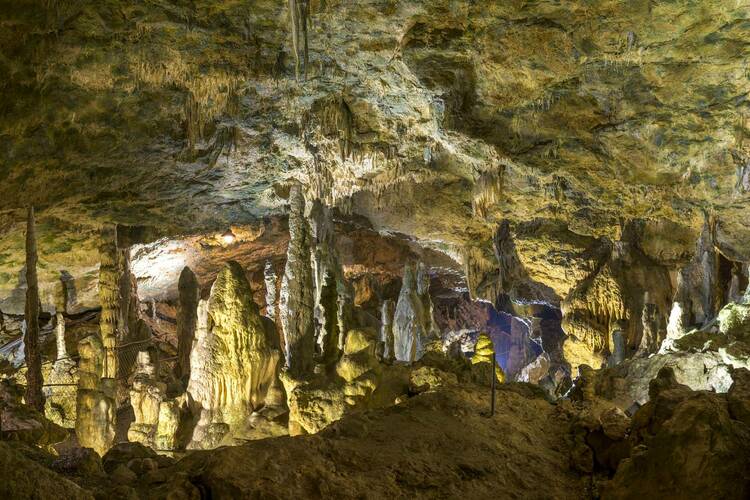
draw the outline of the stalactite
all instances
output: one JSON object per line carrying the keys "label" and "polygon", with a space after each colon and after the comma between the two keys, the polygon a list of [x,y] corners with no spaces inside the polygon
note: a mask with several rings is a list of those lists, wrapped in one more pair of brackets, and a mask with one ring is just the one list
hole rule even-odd
{"label": "stalactite", "polygon": [[[303,80],[307,79],[307,74],[309,63],[308,34],[309,8],[309,0],[289,0],[290,18],[290,27],[292,39],[292,43],[295,60],[295,78],[300,82],[300,50],[302,50],[302,57],[304,66],[303,71]],[[300,47],[300,34],[303,38],[303,47]]]}
{"label": "stalactite", "polygon": [[503,167],[496,171],[487,171],[481,172],[475,182],[472,203],[472,207],[474,215],[483,218],[487,217],[491,209],[499,203],[501,199],[503,191],[503,180],[505,169]]}
{"label": "stalactite", "polygon": [[24,351],[27,369],[26,376],[27,383],[26,387],[25,400],[27,404],[40,411],[44,411],[45,402],[42,390],[43,378],[41,370],[41,356],[39,344],[39,310],[40,302],[36,267],[38,258],[35,230],[34,209],[30,205],[27,214],[26,249],[26,277],[27,285],[25,311],[26,329],[24,340]]}

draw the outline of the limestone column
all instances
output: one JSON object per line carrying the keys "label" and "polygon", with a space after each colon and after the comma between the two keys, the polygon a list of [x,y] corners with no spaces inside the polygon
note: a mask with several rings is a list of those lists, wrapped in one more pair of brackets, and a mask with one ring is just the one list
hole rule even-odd
{"label": "limestone column", "polygon": [[79,367],[79,377],[76,406],[76,420],[75,425],[76,435],[81,446],[92,448],[102,456],[112,446],[115,436],[115,415],[116,409],[112,379],[102,379],[104,365],[105,351],[99,335],[92,335],[78,342],[78,351],[80,356]]}
{"label": "limestone column", "polygon": [[76,401],[70,397],[70,387],[78,384],[78,368],[76,362],[68,357],[65,340],[65,320],[64,313],[67,302],[67,288],[62,275],[55,294],[56,325],[55,330],[57,350],[54,365],[48,377],[48,386],[44,388],[45,402],[45,414],[47,418],[61,426],[68,428],[75,428],[76,414]]}
{"label": "limestone column", "polygon": [[116,225],[108,225],[103,228],[101,236],[102,240],[99,250],[100,256],[99,287],[99,295],[101,306],[100,327],[101,339],[104,350],[103,369],[102,378],[116,379],[118,373],[116,348],[117,344],[117,336],[116,327],[118,319],[118,308],[120,295],[119,284],[117,241]]}
{"label": "limestone column", "polygon": [[55,304],[56,320],[55,332],[56,338],[56,360],[68,358],[65,340],[65,319],[64,315],[67,305],[67,288],[61,275],[58,285],[58,292],[56,295],[56,304]]}
{"label": "limestone column", "polygon": [[35,231],[34,209],[30,206],[27,213],[26,248],[26,277],[27,285],[25,311],[26,330],[24,337],[24,351],[27,369],[26,374],[26,382],[25,403],[43,413],[45,407],[44,396],[42,392],[43,378],[41,370],[41,355],[39,345],[39,308],[40,304],[36,265],[38,258]]}

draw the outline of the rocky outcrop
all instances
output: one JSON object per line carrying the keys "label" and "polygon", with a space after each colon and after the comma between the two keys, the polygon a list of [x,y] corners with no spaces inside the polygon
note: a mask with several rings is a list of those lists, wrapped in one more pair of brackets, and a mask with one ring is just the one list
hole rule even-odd
{"label": "rocky outcrop", "polygon": [[10,379],[2,379],[0,383],[0,441],[19,441],[31,445],[45,448],[62,441],[68,437],[68,433],[64,428],[49,420],[39,411],[21,402],[24,395],[24,388]]}
{"label": "rocky outcrop", "polygon": [[59,475],[27,456],[24,449],[19,449],[14,443],[0,442],[0,495],[4,498],[30,498],[47,499],[64,498],[74,500],[94,500],[94,494],[80,487],[70,480]]}
{"label": "rocky outcrop", "polygon": [[[378,341],[375,331],[364,329],[355,329],[347,332],[342,356],[335,366],[335,377],[329,377],[322,373],[308,381],[301,382],[282,377],[288,396],[290,433],[316,433],[355,409],[363,409],[370,406],[371,398],[381,381],[381,368],[376,353]],[[399,393],[381,398],[391,403]]]}
{"label": "rocky outcrop", "polygon": [[663,498],[670,499],[693,497],[738,499],[747,497],[750,492],[750,480],[745,472],[750,468],[750,427],[733,415],[727,396],[703,391],[695,392],[677,382],[671,370],[664,368],[650,384],[648,403],[638,410],[632,420],[632,433],[633,454],[620,465],[613,479],[602,492],[602,498],[609,499]]}
{"label": "rocky outcrop", "polygon": [[230,438],[240,434],[253,410],[261,407],[264,403],[268,389],[277,375],[277,366],[280,354],[274,333],[266,330],[257,305],[252,300],[252,291],[242,268],[235,262],[230,262],[220,273],[212,287],[210,299],[199,302],[195,344],[191,356],[191,374],[187,390],[201,415],[192,437],[191,448],[212,448],[219,444],[225,437]]}
{"label": "rocky outcrop", "polygon": [[429,292],[430,277],[423,263],[405,265],[401,290],[396,305],[392,325],[394,341],[394,354],[397,361],[413,362],[418,360],[424,355],[427,343],[436,338],[436,328],[433,313],[433,307]]}

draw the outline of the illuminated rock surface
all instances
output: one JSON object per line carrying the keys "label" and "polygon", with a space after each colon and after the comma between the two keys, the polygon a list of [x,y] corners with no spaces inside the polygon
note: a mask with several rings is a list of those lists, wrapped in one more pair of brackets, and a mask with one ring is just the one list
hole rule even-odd
{"label": "illuminated rock surface", "polygon": [[[60,461],[28,447],[7,449],[70,478],[99,498],[263,496],[288,497],[685,497],[691,488],[705,498],[745,496],[746,371],[750,364],[750,115],[747,95],[750,6],[743,0],[644,2],[308,0],[95,2],[21,0],[3,9],[0,36],[0,378],[27,383],[28,400],[67,430],[33,445],[54,445]],[[486,410],[491,380],[499,383],[496,420],[475,417]],[[35,412],[23,425],[46,429]],[[27,261],[23,235],[36,233]],[[23,230],[33,210],[35,232]],[[184,459],[178,466],[156,452]],[[40,489],[52,477],[40,472]],[[26,409],[13,399],[14,415]]]}
{"label": "illuminated rock surface", "polygon": [[264,404],[267,391],[276,376],[279,359],[278,340],[264,327],[257,305],[253,302],[250,287],[242,269],[236,262],[230,262],[219,275],[211,290],[211,295],[207,302],[201,301],[198,307],[196,342],[191,355],[191,371],[188,392],[200,409],[200,420],[194,432],[191,447],[214,447],[230,433],[240,433],[251,413]]}

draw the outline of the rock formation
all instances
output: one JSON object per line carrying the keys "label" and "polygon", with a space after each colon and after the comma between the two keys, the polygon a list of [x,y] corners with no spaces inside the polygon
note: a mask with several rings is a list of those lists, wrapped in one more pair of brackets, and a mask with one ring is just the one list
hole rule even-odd
{"label": "rock formation", "polygon": [[[376,355],[377,343],[376,331],[364,329],[354,329],[347,332],[342,356],[335,366],[336,377],[330,378],[321,375],[309,381],[294,384],[284,381],[287,391],[290,414],[290,434],[316,433],[339,419],[345,414],[354,410],[368,408],[373,403],[377,406],[383,403],[370,401],[381,381],[381,368]],[[398,394],[383,397],[386,401],[390,398],[390,404]]]}
{"label": "rock formation", "polygon": [[750,426],[738,419],[740,415],[733,413],[726,396],[707,392],[692,392],[686,386],[678,384],[669,368],[661,369],[657,378],[650,383],[649,393],[650,401],[639,410],[632,419],[633,455],[624,461],[602,494],[606,498],[683,498],[699,496],[706,498],[745,498],[750,492],[746,472],[750,466]]}
{"label": "rock formation", "polygon": [[22,403],[22,397],[24,397],[24,388],[20,386],[10,379],[1,379],[0,384],[0,441],[19,441],[30,445],[42,447],[49,447],[64,440],[68,435],[65,429],[53,422],[45,418],[43,414],[29,405]]}
{"label": "rock formation", "polygon": [[282,280],[279,304],[279,310],[284,337],[286,368],[292,377],[304,376],[312,371],[315,338],[314,319],[314,288],[310,258],[311,238],[309,226],[304,216],[305,202],[300,185],[293,185],[290,192],[289,232],[290,238],[284,275]]}
{"label": "rock formation", "polygon": [[104,371],[105,349],[98,335],[92,335],[80,341],[78,347],[79,359],[79,382],[76,401],[76,435],[81,446],[91,448],[102,456],[112,446],[115,435],[115,420],[116,408],[114,379],[102,377]]}
{"label": "rock formation", "polygon": [[208,301],[199,301],[195,343],[191,356],[191,372],[187,390],[200,413],[200,421],[195,429],[190,448],[214,448],[225,438],[241,432],[252,412],[264,404],[267,392],[277,374],[277,365],[279,360],[278,341],[264,327],[258,307],[252,300],[252,291],[242,268],[235,262],[229,262],[214,282]]}
{"label": "rock formation", "polygon": [[423,263],[415,265],[407,264],[404,268],[402,286],[395,309],[393,322],[394,354],[396,359],[400,361],[413,362],[418,360],[424,355],[427,343],[435,338],[435,329],[432,304],[429,294],[429,277]]}
{"label": "rock formation", "polygon": [[275,321],[276,319],[276,310],[278,305],[277,300],[277,284],[278,280],[271,261],[266,261],[264,268],[264,282],[266,290],[266,316]]}
{"label": "rock formation", "polygon": [[25,308],[26,331],[24,337],[24,353],[26,364],[26,390],[25,399],[29,405],[39,411],[44,411],[45,404],[42,389],[43,380],[41,368],[41,357],[39,345],[39,310],[40,302],[37,275],[37,249],[35,228],[34,209],[30,206],[27,212],[26,243],[26,280],[27,286]]}
{"label": "rock formation", "polygon": [[[166,396],[166,384],[159,382],[154,363],[148,351],[140,351],[137,356],[137,365],[130,392],[130,402],[133,408],[135,417],[128,430],[128,440],[132,442],[138,442],[147,446],[155,447],[155,437],[161,414],[161,406]],[[161,439],[165,439],[164,434]]]}
{"label": "rock formation", "polygon": [[100,318],[100,332],[104,355],[102,362],[102,377],[114,380],[118,377],[118,361],[116,349],[118,342],[116,328],[119,314],[118,309],[120,297],[119,290],[119,280],[120,276],[118,264],[117,239],[117,228],[112,225],[107,225],[102,230],[99,250],[100,256],[99,283],[99,294],[102,310]]}
{"label": "rock formation", "polygon": [[393,327],[395,308],[394,300],[388,299],[382,303],[381,310],[381,342],[383,342],[383,359],[391,363],[395,358],[395,345]]}
{"label": "rock formation", "polygon": [[176,364],[175,373],[178,378],[186,380],[189,379],[190,369],[190,353],[192,348],[195,335],[196,323],[196,313],[200,296],[199,284],[195,275],[190,268],[186,266],[180,274],[178,288],[179,293],[177,319],[177,330],[178,350],[177,355],[178,359]]}
{"label": "rock formation", "polygon": [[75,428],[76,402],[72,395],[78,384],[78,367],[76,362],[68,356],[65,335],[65,318],[64,314],[67,302],[66,288],[61,276],[57,289],[55,305],[56,310],[55,319],[56,354],[52,370],[46,380],[46,385],[44,389],[45,401],[45,415],[52,421],[66,428]]}
{"label": "rock formation", "polygon": [[493,369],[492,371],[493,361],[495,367],[494,372],[497,382],[501,383],[505,382],[505,374],[499,364],[493,359],[496,355],[494,345],[491,338],[485,334],[480,334],[474,347],[474,353],[471,359],[473,379],[480,383],[487,385],[491,384]]}
{"label": "rock formation", "polygon": [[329,208],[323,206],[319,199],[312,202],[309,215],[312,241],[311,255],[315,288],[315,304],[316,334],[319,354],[322,362],[328,365],[335,363],[340,356],[343,343],[343,334],[347,330],[348,310],[351,300],[336,247],[335,233]]}

